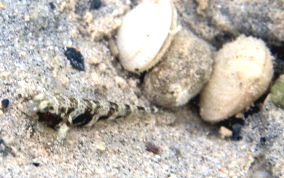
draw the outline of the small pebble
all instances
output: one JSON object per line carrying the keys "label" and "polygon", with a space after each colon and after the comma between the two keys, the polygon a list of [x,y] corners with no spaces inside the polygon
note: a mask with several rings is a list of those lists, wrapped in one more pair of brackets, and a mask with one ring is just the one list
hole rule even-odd
{"label": "small pebble", "polygon": [[107,67],[104,63],[100,63],[98,66],[98,70],[101,72],[105,72],[107,68]]}
{"label": "small pebble", "polygon": [[41,164],[37,162],[33,162],[32,164],[37,167]]}
{"label": "small pebble", "polygon": [[10,102],[9,99],[4,99],[0,102],[2,103],[2,108],[6,109],[7,108],[8,108]]}
{"label": "small pebble", "polygon": [[237,123],[233,125],[232,128],[233,132],[232,130],[232,139],[237,141],[242,139],[241,135],[240,137],[241,130],[243,126],[242,124]]}
{"label": "small pebble", "polygon": [[260,143],[261,145],[265,145],[267,140],[265,137],[261,137],[260,139]]}
{"label": "small pebble", "polygon": [[159,154],[160,152],[160,148],[153,143],[151,142],[146,142],[145,147],[146,145],[146,150],[155,154]]}
{"label": "small pebble", "polygon": [[50,2],[49,5],[52,11],[53,10],[57,7],[53,4],[55,3]]}
{"label": "small pebble", "polygon": [[90,12],[86,12],[85,16],[84,17],[85,22],[89,24],[90,23],[92,22],[93,18],[92,14]]}
{"label": "small pebble", "polygon": [[100,8],[102,4],[101,0],[91,0],[89,1],[90,5],[90,10],[99,9]]}
{"label": "small pebble", "polygon": [[96,145],[96,149],[101,152],[105,151],[106,150],[105,145],[103,142],[100,142],[100,143]]}
{"label": "small pebble", "polygon": [[160,114],[155,116],[156,124],[159,125],[169,125],[174,124],[175,120],[176,122],[177,116],[176,117],[173,113],[164,111],[165,112],[159,113]]}
{"label": "small pebble", "polygon": [[84,71],[85,70],[84,65],[84,59],[80,51],[78,51],[74,48],[71,48],[67,47],[64,53],[64,54],[70,62],[73,68],[74,68],[80,71]]}
{"label": "small pebble", "polygon": [[219,130],[219,132],[222,138],[229,137],[233,136],[232,135],[232,131],[227,128],[223,126],[221,126]]}
{"label": "small pebble", "polygon": [[124,89],[127,87],[127,83],[126,82],[123,78],[119,76],[115,76],[114,78],[115,82],[119,87],[119,88]]}

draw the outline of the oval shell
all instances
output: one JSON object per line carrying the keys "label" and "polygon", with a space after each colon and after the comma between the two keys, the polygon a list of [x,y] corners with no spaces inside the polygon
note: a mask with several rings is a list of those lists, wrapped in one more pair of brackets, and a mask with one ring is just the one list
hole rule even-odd
{"label": "oval shell", "polygon": [[203,119],[210,122],[218,122],[241,112],[248,107],[266,91],[273,75],[273,58],[270,54],[269,50],[263,41],[252,37],[247,37],[242,35],[233,42],[224,45],[222,49],[218,51],[215,57],[215,63],[211,79],[206,85],[200,95],[200,114]]}
{"label": "oval shell", "polygon": [[174,7],[168,0],[152,1],[145,2],[137,6],[132,10],[126,14],[122,21],[122,24],[118,32],[117,41],[117,45],[119,52],[119,58],[122,66],[127,70],[133,72],[139,73],[146,70],[150,68],[157,63],[170,44],[171,38],[170,30],[175,29],[176,27],[176,12]]}

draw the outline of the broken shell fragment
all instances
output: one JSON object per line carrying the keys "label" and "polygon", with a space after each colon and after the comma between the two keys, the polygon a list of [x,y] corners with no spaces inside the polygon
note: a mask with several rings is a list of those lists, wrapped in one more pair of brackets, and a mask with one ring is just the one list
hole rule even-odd
{"label": "broken shell fragment", "polygon": [[196,37],[192,32],[183,30],[176,33],[169,49],[162,58],[162,61],[146,74],[143,84],[143,92],[148,100],[158,105],[165,107],[174,107],[183,105],[200,92],[204,85],[209,79],[211,75],[213,62],[211,55],[211,46],[204,41]]}
{"label": "broken shell fragment", "polygon": [[269,85],[273,74],[273,67],[272,65],[273,59],[268,49],[262,40],[251,37],[246,37],[242,35],[233,42],[224,45],[222,49],[218,51],[215,57],[215,62],[211,79],[206,85],[200,95],[200,114],[203,119],[210,122],[217,122],[237,114],[249,106],[265,92]]}
{"label": "broken shell fragment", "polygon": [[119,29],[117,37],[117,47],[119,51],[119,57],[121,65],[127,70],[132,72],[139,73],[144,71],[150,68],[158,62],[163,55],[166,50],[169,46],[171,41],[174,33],[170,31],[174,31],[176,27],[176,23],[177,17],[175,8],[173,4],[168,0],[151,0],[142,3],[126,14],[122,21],[122,25]]}

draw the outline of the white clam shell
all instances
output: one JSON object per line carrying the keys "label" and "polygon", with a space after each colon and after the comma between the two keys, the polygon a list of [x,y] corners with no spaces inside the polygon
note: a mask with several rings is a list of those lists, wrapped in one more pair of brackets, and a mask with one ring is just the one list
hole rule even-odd
{"label": "white clam shell", "polygon": [[122,65],[125,69],[129,71],[138,73],[148,69],[157,63],[164,53],[169,45],[171,40],[170,37],[171,36],[170,31],[176,27],[176,12],[174,6],[167,0],[151,0],[143,3],[137,6],[132,10],[126,14],[122,21],[122,24],[118,32],[117,41],[117,45],[119,52],[119,58]]}

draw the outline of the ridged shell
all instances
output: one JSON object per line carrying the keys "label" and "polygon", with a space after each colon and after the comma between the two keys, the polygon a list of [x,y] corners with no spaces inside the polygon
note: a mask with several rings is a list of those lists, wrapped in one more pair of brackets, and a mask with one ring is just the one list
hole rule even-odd
{"label": "ridged shell", "polygon": [[214,59],[215,59],[214,69],[210,80],[206,85],[200,95],[200,114],[203,119],[210,122],[218,122],[241,112],[250,105],[263,94],[268,87],[273,75],[273,59],[268,49],[262,40],[251,37],[246,37],[242,35],[234,41],[226,44],[216,54]]}
{"label": "ridged shell", "polygon": [[150,68],[157,63],[170,44],[171,39],[170,30],[175,29],[176,25],[176,12],[174,6],[167,0],[156,0],[156,2],[152,1],[145,2],[137,6],[132,10],[126,14],[122,21],[122,24],[118,32],[117,41],[117,45],[119,52],[119,58],[122,66],[127,70],[133,72],[139,73]]}

